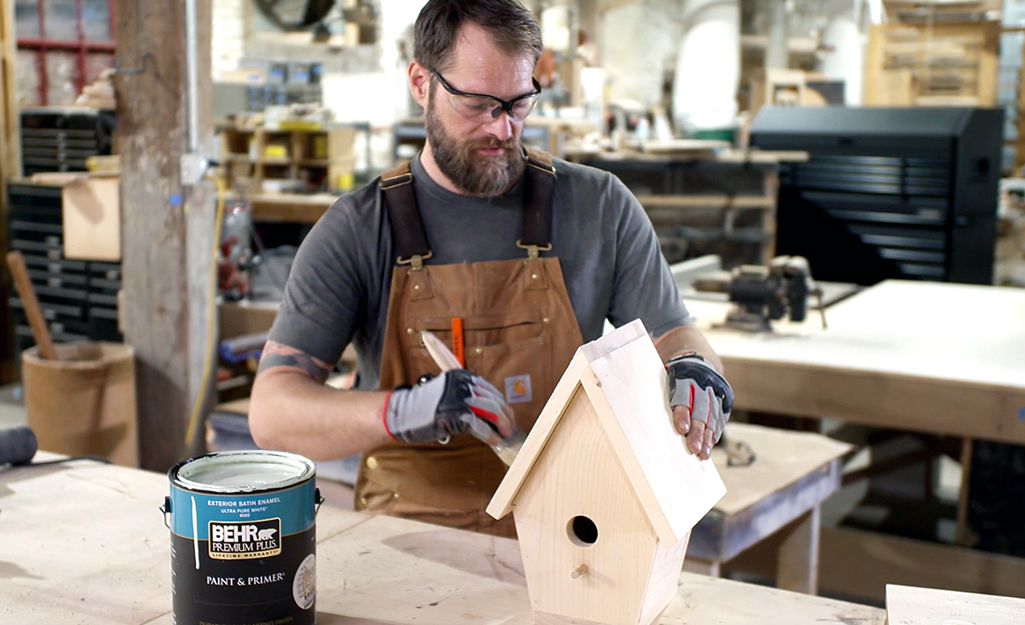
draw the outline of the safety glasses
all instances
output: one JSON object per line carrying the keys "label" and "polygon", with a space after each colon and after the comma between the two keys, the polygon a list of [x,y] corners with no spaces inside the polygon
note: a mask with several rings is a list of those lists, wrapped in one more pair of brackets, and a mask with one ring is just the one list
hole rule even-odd
{"label": "safety glasses", "polygon": [[522,122],[534,107],[541,92],[541,87],[537,80],[532,78],[534,91],[516,97],[508,101],[491,95],[464,92],[453,88],[436,70],[430,70],[449,95],[449,101],[456,112],[468,119],[482,123],[487,123],[496,118],[504,111],[513,119]]}

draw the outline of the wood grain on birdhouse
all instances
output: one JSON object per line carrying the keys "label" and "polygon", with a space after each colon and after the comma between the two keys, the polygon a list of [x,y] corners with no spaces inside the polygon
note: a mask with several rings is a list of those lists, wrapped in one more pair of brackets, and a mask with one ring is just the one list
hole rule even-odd
{"label": "wood grain on birdhouse", "polygon": [[726,492],[714,465],[689,453],[675,429],[667,399],[667,378],[664,367],[642,323],[638,320],[580,348],[565,372],[486,511],[497,519],[512,511],[516,523],[535,623],[589,623],[611,625],[646,625],[656,620],[676,592],[690,530]]}

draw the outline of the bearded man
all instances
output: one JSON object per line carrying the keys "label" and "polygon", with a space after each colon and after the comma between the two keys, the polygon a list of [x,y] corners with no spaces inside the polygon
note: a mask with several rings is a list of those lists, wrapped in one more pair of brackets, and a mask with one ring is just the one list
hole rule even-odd
{"label": "bearded man", "polygon": [[[483,512],[506,468],[488,446],[530,429],[578,346],[601,336],[606,319],[616,326],[641,318],[671,374],[668,394],[677,430],[691,451],[705,459],[721,434],[733,402],[718,359],[685,309],[642,207],[619,180],[607,172],[563,161],[521,145],[523,126],[541,91],[533,73],[543,45],[534,16],[515,0],[429,0],[415,22],[414,58],[407,70],[411,95],[425,110],[426,144],[418,156],[334,203],[300,246],[254,383],[249,420],[254,439],[261,447],[288,450],[320,461],[362,454],[354,506],[438,524],[507,536],[515,535],[510,516],[497,522]],[[440,372],[420,339],[424,329],[462,347],[463,368]],[[354,388],[340,391],[323,385],[350,341],[358,354]]]}

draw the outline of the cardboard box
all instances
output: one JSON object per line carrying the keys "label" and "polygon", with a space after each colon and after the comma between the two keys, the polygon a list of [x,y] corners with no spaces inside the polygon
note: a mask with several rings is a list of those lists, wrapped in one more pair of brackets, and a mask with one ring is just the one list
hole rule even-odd
{"label": "cardboard box", "polygon": [[246,335],[269,331],[272,325],[278,309],[278,302],[259,302],[241,301],[239,302],[224,302],[219,305],[219,333],[220,340],[228,339]]}
{"label": "cardboard box", "polygon": [[121,221],[119,199],[119,176],[98,175],[94,176],[78,176],[63,186],[62,193],[63,251],[65,258],[74,260],[121,261]]}

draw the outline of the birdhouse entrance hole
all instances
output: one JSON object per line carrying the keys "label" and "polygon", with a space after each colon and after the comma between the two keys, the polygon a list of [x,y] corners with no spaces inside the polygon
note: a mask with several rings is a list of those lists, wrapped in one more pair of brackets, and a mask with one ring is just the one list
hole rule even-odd
{"label": "birdhouse entrance hole", "polygon": [[587,547],[591,546],[597,541],[598,535],[598,529],[595,523],[589,518],[585,516],[579,515],[572,518],[568,525],[568,532],[571,542],[580,547]]}

